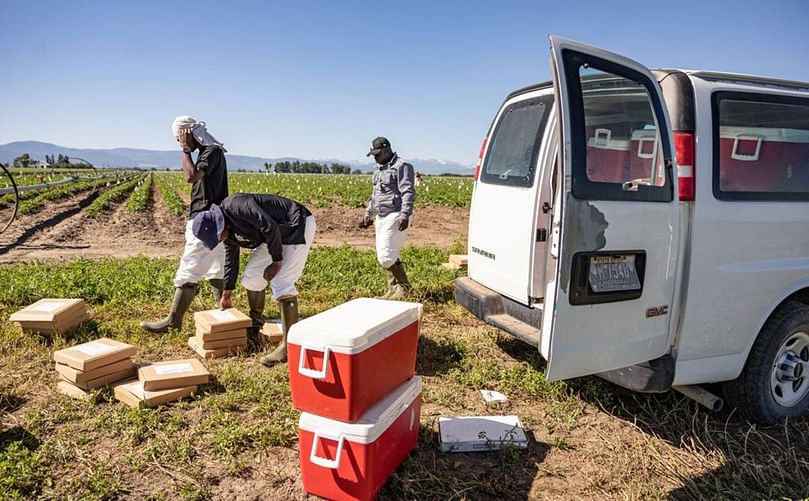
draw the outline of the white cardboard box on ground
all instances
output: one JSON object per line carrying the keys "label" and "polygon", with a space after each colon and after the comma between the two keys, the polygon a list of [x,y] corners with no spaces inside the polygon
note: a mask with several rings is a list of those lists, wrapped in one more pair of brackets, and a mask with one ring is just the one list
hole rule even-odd
{"label": "white cardboard box on ground", "polygon": [[81,371],[89,371],[130,357],[136,353],[136,347],[125,343],[106,338],[101,338],[96,340],[56,351],[53,354],[54,361],[67,365]]}
{"label": "white cardboard box on ground", "polygon": [[523,428],[517,416],[462,416],[458,417],[439,417],[439,430],[442,452],[472,452],[496,450],[505,447],[527,448],[528,440]]}

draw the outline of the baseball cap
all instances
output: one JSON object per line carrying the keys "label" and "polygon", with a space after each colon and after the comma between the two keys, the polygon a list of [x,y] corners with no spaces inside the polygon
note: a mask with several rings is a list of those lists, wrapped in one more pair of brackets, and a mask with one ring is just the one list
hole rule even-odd
{"label": "baseball cap", "polygon": [[369,152],[366,156],[370,156],[375,155],[381,152],[385,148],[390,148],[390,143],[388,139],[382,136],[375,138],[372,142],[372,146]]}
{"label": "baseball cap", "polygon": [[212,204],[209,210],[197,214],[192,221],[192,232],[203,244],[207,249],[212,250],[219,244],[221,236],[225,226],[224,217],[220,208],[216,205]]}

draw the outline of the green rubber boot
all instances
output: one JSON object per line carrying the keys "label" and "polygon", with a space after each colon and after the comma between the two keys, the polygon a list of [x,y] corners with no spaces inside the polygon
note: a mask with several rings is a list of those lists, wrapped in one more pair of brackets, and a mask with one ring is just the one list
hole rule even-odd
{"label": "green rubber boot", "polygon": [[394,283],[391,294],[384,299],[395,300],[400,300],[404,299],[411,289],[411,286],[403,266],[403,265],[399,259],[395,264],[388,269],[390,273],[394,276]]}
{"label": "green rubber boot", "polygon": [[266,356],[260,359],[260,363],[268,367],[272,367],[276,364],[286,362],[287,358],[287,340],[289,328],[298,321],[298,309],[297,296],[281,297],[278,301],[281,314],[282,330],[282,338],[279,344],[273,352]]}
{"label": "green rubber boot", "polygon": [[251,343],[257,348],[261,347],[260,336],[260,332],[265,322],[264,314],[266,299],[266,290],[256,291],[247,290],[247,294],[249,307],[249,315],[252,321],[251,327],[248,331],[248,336]]}
{"label": "green rubber boot", "polygon": [[182,325],[182,320],[192,301],[196,295],[198,287],[196,283],[187,283],[182,286],[176,288],[174,298],[170,312],[164,319],[153,322],[141,322],[141,327],[148,332],[157,333],[166,333],[170,328],[179,329]]}
{"label": "green rubber boot", "polygon": [[209,284],[210,284],[215,301],[215,306],[217,309],[220,305],[224,289],[224,279],[209,279]]}

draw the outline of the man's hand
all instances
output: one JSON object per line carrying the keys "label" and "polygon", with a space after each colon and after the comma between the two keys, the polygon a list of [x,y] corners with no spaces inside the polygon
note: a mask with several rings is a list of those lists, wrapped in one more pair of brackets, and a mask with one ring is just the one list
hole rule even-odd
{"label": "man's hand", "polygon": [[371,216],[367,215],[366,214],[363,218],[358,221],[358,226],[360,229],[364,229],[370,227],[373,223]]}
{"label": "man's hand", "polygon": [[409,226],[409,218],[399,219],[398,230],[401,231],[405,231]]}
{"label": "man's hand", "polygon": [[233,307],[232,296],[232,290],[224,290],[222,296],[220,303],[220,309],[225,310]]}
{"label": "man's hand", "polygon": [[179,132],[178,141],[181,148],[190,147],[190,139],[192,136],[192,129],[180,129]]}
{"label": "man's hand", "polygon": [[267,282],[271,282],[280,270],[281,268],[282,262],[281,260],[275,261],[266,268],[263,273],[263,277]]}

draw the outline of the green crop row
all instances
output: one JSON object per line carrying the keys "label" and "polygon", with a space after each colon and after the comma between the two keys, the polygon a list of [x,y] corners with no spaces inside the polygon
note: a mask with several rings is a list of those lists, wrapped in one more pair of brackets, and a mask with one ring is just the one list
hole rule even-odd
{"label": "green crop row", "polygon": [[[230,193],[266,193],[279,195],[296,200],[307,205],[318,207],[340,206],[353,208],[366,206],[371,194],[371,179],[368,175],[288,174],[246,173],[229,173],[228,180]],[[474,184],[472,178],[425,176],[416,190],[416,205],[420,207],[433,205],[452,207],[469,207]],[[163,174],[168,179],[174,177],[181,182],[181,173]],[[190,193],[190,185],[183,183],[185,191]]]}
{"label": "green crop row", "polygon": [[136,187],[130,196],[127,203],[127,207],[130,213],[140,213],[145,211],[148,205],[151,196],[152,174],[149,174],[140,179]]}
{"label": "green crop row", "polygon": [[156,175],[155,182],[162,196],[167,209],[173,214],[178,216],[184,214],[186,210],[185,205],[177,193],[176,176],[169,174],[165,174],[161,173]]}
{"label": "green crop row", "polygon": [[23,215],[37,211],[47,203],[45,202],[59,200],[80,192],[101,187],[109,184],[115,182],[115,178],[105,178],[107,177],[90,180],[85,180],[58,186],[41,190],[28,191],[20,193],[20,203],[18,209],[18,213]]}
{"label": "green crop row", "polygon": [[84,210],[85,214],[89,217],[94,217],[107,209],[112,204],[124,198],[138,183],[143,178],[140,177],[120,184],[105,191]]}

